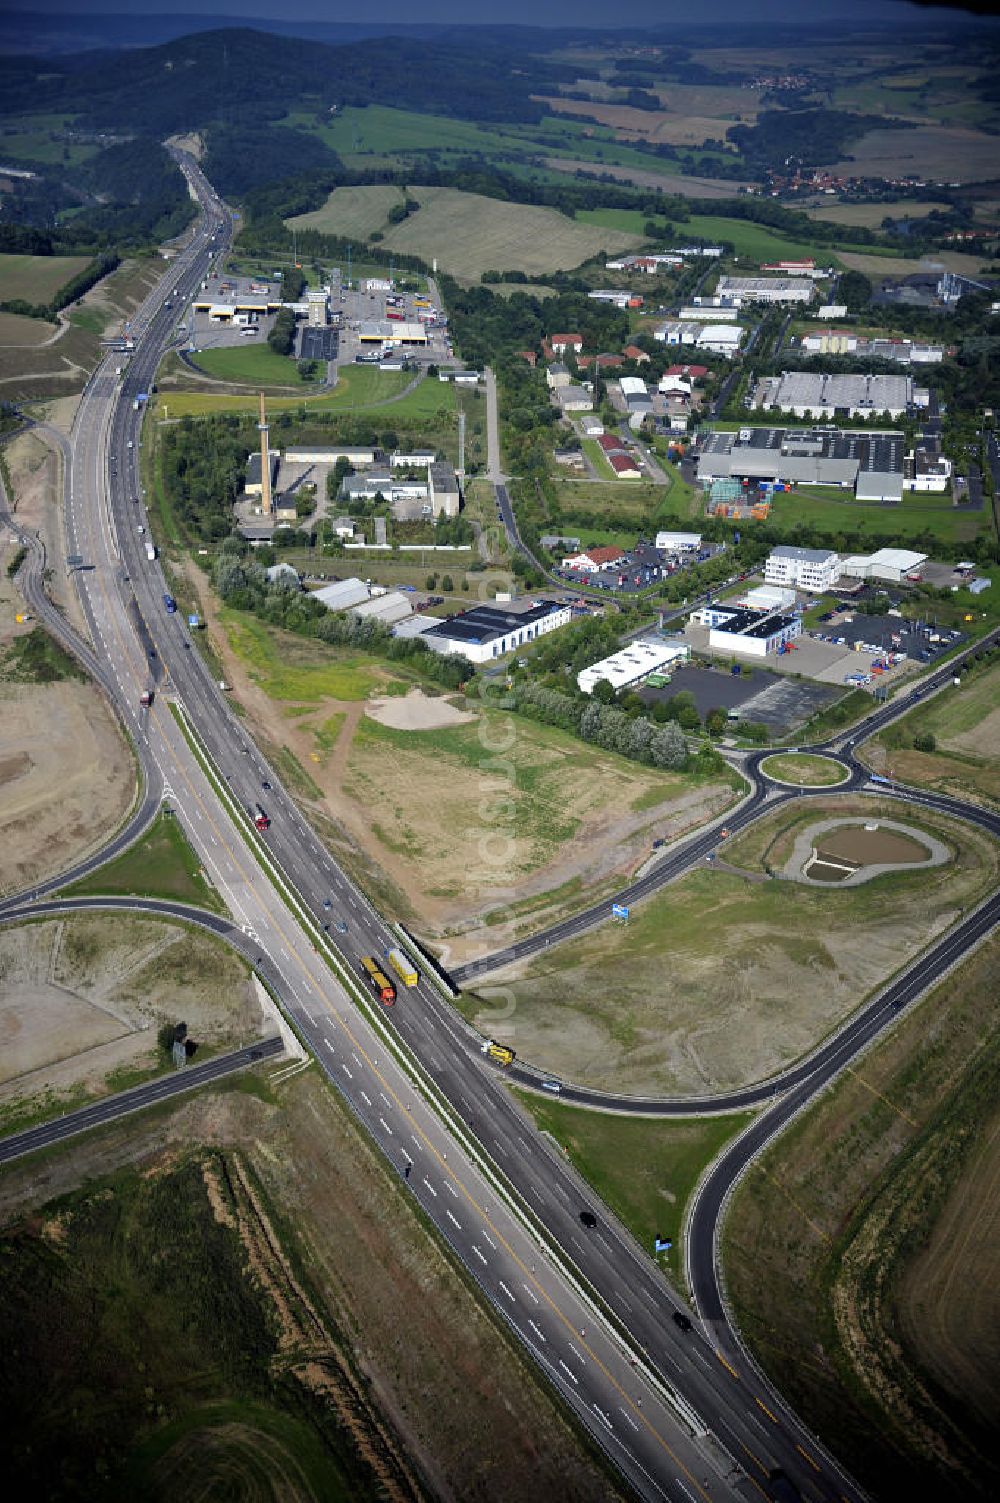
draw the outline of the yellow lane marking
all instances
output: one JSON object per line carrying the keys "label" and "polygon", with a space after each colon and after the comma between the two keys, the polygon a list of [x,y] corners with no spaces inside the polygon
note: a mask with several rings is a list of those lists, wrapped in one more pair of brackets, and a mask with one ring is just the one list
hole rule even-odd
{"label": "yellow lane marking", "polygon": [[726,1359],[718,1349],[715,1349],[715,1354],[720,1363],[730,1372],[734,1379],[739,1380],[739,1374]]}

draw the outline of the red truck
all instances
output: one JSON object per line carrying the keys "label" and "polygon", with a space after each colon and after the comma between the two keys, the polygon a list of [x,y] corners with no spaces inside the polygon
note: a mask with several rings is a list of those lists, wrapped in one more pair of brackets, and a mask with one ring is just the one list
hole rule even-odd
{"label": "red truck", "polygon": [[153,702],[154,694],[154,690],[148,689],[141,692],[140,697],[140,707],[146,709],[150,708]]}
{"label": "red truck", "polygon": [[270,820],[261,805],[259,803],[254,805],[254,823],[257,830],[261,832],[266,831],[270,825]]}

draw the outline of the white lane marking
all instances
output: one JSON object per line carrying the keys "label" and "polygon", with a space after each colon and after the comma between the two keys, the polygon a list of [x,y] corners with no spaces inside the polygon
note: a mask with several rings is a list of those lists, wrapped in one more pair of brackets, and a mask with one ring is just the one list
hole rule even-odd
{"label": "white lane marking", "polygon": [[460,1198],[457,1192],[449,1181],[445,1180],[445,1187],[452,1195],[456,1199]]}
{"label": "white lane marking", "polygon": [[448,1218],[460,1232],[462,1229],[461,1225],[457,1219],[449,1209],[445,1213]]}
{"label": "white lane marking", "polygon": [[482,1236],[493,1249],[493,1250],[497,1250],[497,1246],[496,1244],[485,1230],[482,1230]]}
{"label": "white lane marking", "polygon": [[613,1433],[613,1426],[611,1421],[607,1414],[602,1411],[598,1405],[592,1404],[592,1409],[605,1424],[611,1433]]}
{"label": "white lane marking", "polygon": [[559,1359],[559,1366],[564,1370],[571,1380],[576,1386],[579,1386],[579,1380],[568,1365],[561,1359]]}
{"label": "white lane marking", "polygon": [[534,1321],[529,1318],[528,1323],[543,1343],[547,1344],[547,1339]]}
{"label": "white lane marking", "polygon": [[484,1266],[488,1266],[488,1261],[477,1246],[473,1244],[472,1250],[484,1265]]}
{"label": "white lane marking", "polygon": [[347,1063],[342,1063],[342,1068],[349,1079],[353,1079],[353,1075],[346,1064]]}
{"label": "white lane marking", "polygon": [[505,1157],[509,1157],[508,1151],[506,1149],[498,1140],[495,1144],[495,1148]]}
{"label": "white lane marking", "polygon": [[684,1485],[679,1478],[674,1478],[677,1485],[685,1495],[685,1496],[691,1500],[691,1503],[696,1503],[694,1496]]}
{"label": "white lane marking", "polygon": [[365,1092],[362,1089],[359,1094],[369,1108],[372,1106],[371,1100]]}
{"label": "white lane marking", "polygon": [[639,1427],[632,1418],[623,1406],[618,1406],[623,1416],[636,1433],[639,1433]]}
{"label": "white lane marking", "polygon": [[386,1122],[383,1116],[379,1116],[379,1122],[387,1134],[392,1135],[392,1130]]}
{"label": "white lane marking", "polygon": [[335,1052],[334,1046],[329,1038],[324,1037],[323,1041],[325,1045],[331,1052]]}
{"label": "white lane marking", "polygon": [[392,1103],[391,1102],[384,1092],[380,1091],[379,1094],[381,1098],[385,1105],[391,1108]]}
{"label": "white lane marking", "polygon": [[435,1198],[437,1198],[437,1192],[432,1185],[425,1177],[423,1182],[428,1189]]}
{"label": "white lane marking", "polygon": [[411,1138],[414,1144],[415,1144],[419,1151],[423,1151],[422,1146],[419,1140],[415,1134],[411,1134]]}
{"label": "white lane marking", "polygon": [[581,1363],[585,1365],[586,1360],[572,1342],[568,1343],[568,1348]]}
{"label": "white lane marking", "polygon": [[512,1303],[516,1303],[516,1299],[510,1290],[502,1280],[499,1283],[499,1287],[502,1291]]}
{"label": "white lane marking", "polygon": [[351,1055],[358,1067],[361,1068],[363,1067],[363,1063],[355,1051],[351,1050]]}
{"label": "white lane marking", "polygon": [[539,1301],[530,1287],[526,1283],[522,1283],[522,1286],[526,1292],[536,1305],[538,1305]]}

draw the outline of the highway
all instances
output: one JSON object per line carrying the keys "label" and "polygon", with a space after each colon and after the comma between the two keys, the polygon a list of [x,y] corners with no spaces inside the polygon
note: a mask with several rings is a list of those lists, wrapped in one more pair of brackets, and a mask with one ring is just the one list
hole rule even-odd
{"label": "highway", "polygon": [[[188,297],[228,239],[228,218],[196,166],[183,159],[204,209],[198,230],[140,316],[137,351],[120,382],[107,361],[87,386],[73,429],[66,515],[72,544],[94,567],[76,576],[87,624],[98,677],[134,740],[144,769],[143,819],[166,796],[235,920],[216,921],[217,931],[248,954],[307,1047],[489,1300],[641,1498],[757,1497],[772,1467],[783,1467],[809,1501],[863,1496],[747,1360],[726,1320],[717,1283],[715,1229],[728,1189],[754,1153],[888,1021],[870,1005],[868,1027],[827,1043],[773,1106],[721,1160],[703,1188],[692,1221],[689,1275],[696,1298],[695,1330],[684,1335],[672,1319],[683,1308],[655,1266],[512,1099],[502,1074],[481,1060],[476,1036],[426,976],[389,1011],[361,1004],[338,975],[355,974],[361,954],[381,955],[398,938],[333,861],[231,713],[178,614],[166,614],[161,565],[148,563],[136,526],[145,519],[137,471],[142,412],[132,407],[136,392],[148,391],[174,326],[163,296]],[[702,858],[719,840],[716,830],[681,843],[629,893],[633,902]],[[751,794],[725,824],[733,831],[797,792],[767,786],[750,760]],[[248,812],[260,800],[272,821],[265,835],[255,833]],[[925,968],[949,963],[941,947],[910,973],[916,987]],[[25,916],[24,896],[0,906],[5,922]],[[59,614],[41,596],[31,607],[54,629]],[[139,709],[139,693],[149,686],[157,691],[151,711]],[[862,787],[868,775],[851,761],[850,789]],[[579,1218],[581,1209],[594,1207],[598,1225],[588,1229]],[[971,930],[956,935],[960,955],[974,939]],[[30,588],[37,565],[33,551],[25,565]],[[164,904],[161,911],[190,919],[190,911]],[[32,916],[63,905],[35,902]],[[109,850],[82,865],[94,870]],[[186,731],[171,707],[183,706]]]}
{"label": "highway", "polygon": [[[172,265],[167,281],[134,320],[138,346],[121,379],[107,360],[87,385],[72,430],[66,518],[72,548],[91,566],[75,575],[91,642],[113,703],[137,748],[149,787],[166,797],[240,929],[258,951],[255,962],[303,1041],[483,1293],[641,1498],[750,1497],[753,1486],[711,1436],[674,1381],[685,1365],[697,1368],[700,1340],[686,1341],[669,1319],[674,1306],[650,1260],[630,1246],[651,1314],[632,1344],[598,1305],[622,1289],[621,1229],[604,1218],[588,1232],[577,1214],[591,1198],[521,1114],[428,983],[402,996],[391,1017],[340,982],[322,925],[347,925],[340,947],[348,975],[362,953],[381,954],[397,938],[333,863],[232,715],[177,614],[166,614],[161,565],[149,563],[137,527],[146,524],[137,468],[143,412],[133,406],[137,391],[149,391],[162,351],[173,336],[173,315],[162,307],[163,295],[189,297],[225,241],[225,214],[192,162],[184,165],[206,209],[192,244]],[[266,803],[272,828],[258,836],[246,812],[258,800]],[[180,702],[202,753],[197,755],[172,707]],[[39,601],[38,614],[49,625],[59,613]],[[155,689],[152,709],[139,708],[140,692]],[[488,1128],[489,1143],[477,1144],[469,1127]],[[392,1021],[421,1064],[400,1048]],[[274,885],[286,885],[295,915]]]}

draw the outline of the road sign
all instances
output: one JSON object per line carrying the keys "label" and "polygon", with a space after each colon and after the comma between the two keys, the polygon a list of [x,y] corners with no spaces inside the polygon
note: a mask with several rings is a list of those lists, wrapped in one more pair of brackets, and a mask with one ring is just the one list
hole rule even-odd
{"label": "road sign", "polygon": [[612,904],[612,917],[619,920],[626,921],[629,919],[630,910],[627,906],[619,904]]}
{"label": "road sign", "polygon": [[657,1236],[654,1241],[654,1250],[657,1254],[668,1251],[673,1247],[672,1239],[664,1238]]}

